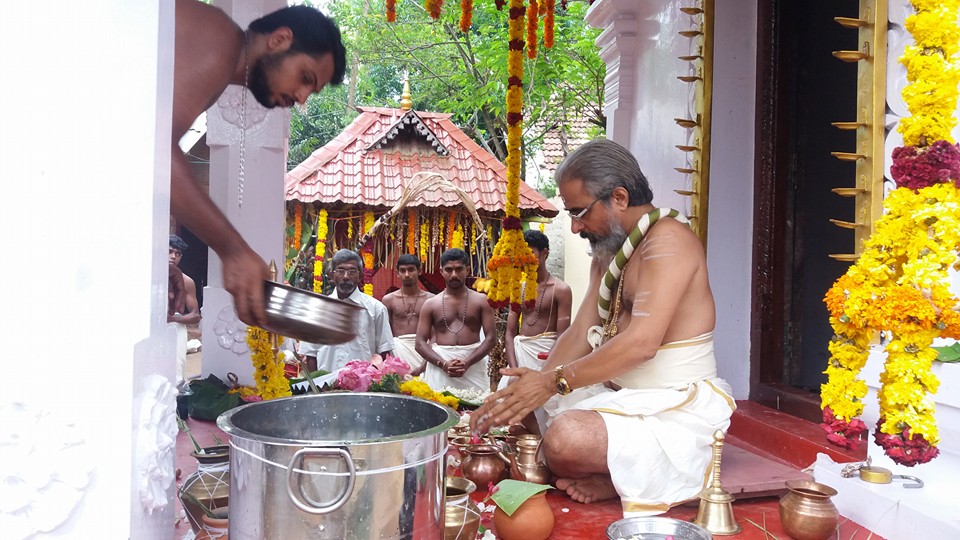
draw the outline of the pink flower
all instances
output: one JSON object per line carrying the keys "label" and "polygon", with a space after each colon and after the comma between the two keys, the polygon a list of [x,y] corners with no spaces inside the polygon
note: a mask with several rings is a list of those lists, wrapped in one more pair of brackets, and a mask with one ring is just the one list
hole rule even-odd
{"label": "pink flower", "polygon": [[372,382],[371,374],[365,370],[353,370],[345,369],[339,372],[337,379],[337,386],[343,389],[359,392],[363,392],[369,389]]}
{"label": "pink flower", "polygon": [[403,360],[395,356],[388,355],[381,368],[382,372],[385,374],[392,373],[402,377],[410,372],[410,366]]}

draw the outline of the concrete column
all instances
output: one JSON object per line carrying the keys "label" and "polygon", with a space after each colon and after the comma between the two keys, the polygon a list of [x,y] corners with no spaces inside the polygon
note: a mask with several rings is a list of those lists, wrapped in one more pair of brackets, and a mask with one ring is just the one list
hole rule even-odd
{"label": "concrete column", "polygon": [[19,2],[5,6],[5,18],[12,22],[0,36],[0,46],[6,51],[0,69],[32,84],[6,85],[1,102],[0,175],[4,179],[0,201],[0,224],[4,233],[4,277],[3,375],[0,379],[0,416],[3,420],[0,468],[0,536],[7,538],[170,538],[173,521],[174,445],[176,438],[173,336],[166,331],[167,234],[168,230],[174,3],[125,0],[61,3],[43,12],[43,39],[37,39],[35,5]]}
{"label": "concrete column", "polygon": [[[283,180],[286,169],[286,146],[289,135],[289,111],[284,109],[267,110],[256,101],[246,88],[231,85],[207,112],[207,142],[210,148],[210,195],[247,242],[268,264],[272,259],[283,270],[284,199]],[[253,371],[245,341],[245,326],[236,316],[232,298],[223,287],[222,262],[214,251],[210,249],[208,269],[208,285],[204,289],[204,303],[202,314],[203,373],[225,378],[228,372],[236,373],[243,384],[251,384]],[[225,1],[213,3],[229,14],[243,29],[256,18],[286,6],[284,0],[265,0],[258,2]],[[240,180],[241,158],[241,138],[244,142],[243,159],[244,180]]]}

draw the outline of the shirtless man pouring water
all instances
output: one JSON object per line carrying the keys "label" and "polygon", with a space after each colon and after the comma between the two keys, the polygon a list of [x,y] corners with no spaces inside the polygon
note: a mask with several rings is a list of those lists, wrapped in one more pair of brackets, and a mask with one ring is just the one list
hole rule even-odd
{"label": "shirtless man pouring water", "polygon": [[[305,103],[310,94],[318,92],[327,84],[339,84],[344,77],[345,53],[337,26],[316,9],[304,6],[293,6],[276,11],[252,22],[248,30],[243,32],[222,10],[195,0],[176,0],[176,18],[172,137],[171,212],[178,222],[188,228],[218,254],[223,264],[223,286],[232,295],[239,318],[247,324],[262,325],[265,321],[263,281],[269,277],[267,266],[259,255],[251,249],[216,205],[193,178],[187,160],[177,144],[199,115],[214,104],[229,84],[245,85],[257,101],[266,107],[289,107],[296,103]],[[278,171],[277,182],[282,182],[282,175]]]}

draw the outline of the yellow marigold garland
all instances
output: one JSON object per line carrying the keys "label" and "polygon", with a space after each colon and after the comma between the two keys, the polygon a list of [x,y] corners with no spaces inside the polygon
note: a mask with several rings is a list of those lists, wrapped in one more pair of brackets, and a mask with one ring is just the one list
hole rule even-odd
{"label": "yellow marigold garland", "polygon": [[[286,397],[292,395],[289,383],[284,374],[283,363],[274,355],[270,339],[270,333],[260,327],[248,326],[246,339],[251,355],[251,361],[255,369],[254,380],[258,395],[265,400]],[[283,336],[278,336],[278,347],[283,341]]]}
{"label": "yellow marigold garland", "polygon": [[[911,116],[900,120],[899,129],[907,147],[894,149],[891,171],[899,186],[884,201],[885,214],[879,219],[857,262],[835,283],[825,297],[835,335],[829,346],[831,357],[826,372],[829,380],[820,388],[825,428],[832,443],[850,447],[867,428],[856,417],[862,413],[867,387],[858,377],[869,353],[869,338],[876,330],[890,331],[891,339],[885,347],[886,359],[878,394],[880,415],[876,440],[895,462],[908,466],[929,461],[938,455],[939,436],[931,396],[940,384],[930,368],[937,355],[931,346],[935,337],[960,337],[960,304],[948,288],[948,269],[956,263],[960,240],[960,192],[957,187],[956,152],[950,132],[956,124],[957,86],[960,76],[956,57],[960,35],[957,14],[960,1],[912,0],[916,13],[905,20],[915,42],[901,56],[910,83],[902,93]],[[935,167],[925,166],[923,160],[937,160]]]}
{"label": "yellow marigold garland", "polygon": [[430,246],[430,237],[429,222],[427,216],[424,216],[420,224],[419,245],[419,256],[422,264],[426,264]]}
{"label": "yellow marigold garland", "polygon": [[[536,259],[523,237],[519,209],[519,191],[520,181],[523,89],[522,91],[525,8],[523,0],[511,0],[509,14],[509,33],[507,111],[507,184],[505,211],[501,236],[488,263],[488,267],[491,284],[488,301],[494,308],[509,306],[519,312],[522,304],[533,305],[536,298]],[[527,287],[520,286],[525,280]]]}
{"label": "yellow marigold garland", "polygon": [[463,249],[465,248],[464,239],[464,235],[463,226],[460,222],[456,226],[452,236],[451,247],[456,248]]}
{"label": "yellow marigold garland", "polygon": [[326,240],[328,232],[328,213],[326,209],[320,209],[318,217],[317,233],[318,239],[315,249],[314,268],[314,276],[313,291],[317,293],[322,293],[323,287],[323,265],[326,249]]}
{"label": "yellow marigold garland", "polygon": [[455,397],[442,394],[435,391],[426,383],[419,378],[419,376],[401,384],[400,389],[401,393],[428,400],[434,401],[450,407],[457,410],[460,401]]}
{"label": "yellow marigold garland", "polygon": [[295,249],[299,250],[302,242],[302,229],[303,211],[302,204],[295,200],[294,221],[294,237],[293,241]]}

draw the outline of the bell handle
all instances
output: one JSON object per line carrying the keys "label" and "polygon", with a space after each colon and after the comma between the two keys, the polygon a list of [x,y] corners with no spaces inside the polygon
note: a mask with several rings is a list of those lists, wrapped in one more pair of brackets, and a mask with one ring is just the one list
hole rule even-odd
{"label": "bell handle", "polygon": [[[288,469],[287,482],[287,492],[290,499],[296,507],[303,511],[311,514],[320,515],[334,512],[343,506],[351,496],[354,489],[356,478],[356,469],[353,461],[348,451],[342,448],[328,448],[324,447],[314,448],[307,448],[299,449],[291,459]],[[296,465],[303,462],[307,456],[341,457],[347,466],[348,477],[346,485],[336,497],[331,502],[319,503],[314,501],[303,492],[302,484],[296,472]],[[293,484],[297,485],[296,491]]]}

